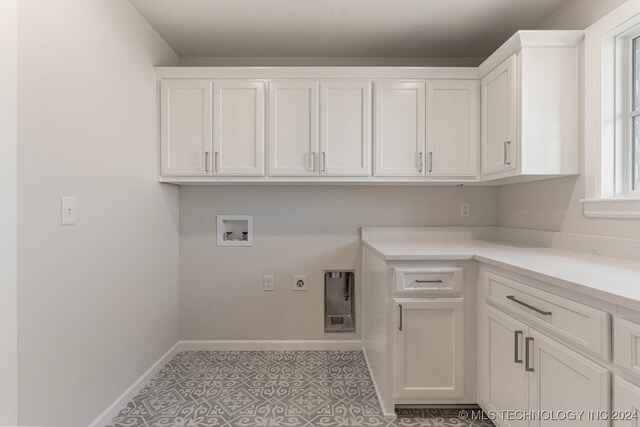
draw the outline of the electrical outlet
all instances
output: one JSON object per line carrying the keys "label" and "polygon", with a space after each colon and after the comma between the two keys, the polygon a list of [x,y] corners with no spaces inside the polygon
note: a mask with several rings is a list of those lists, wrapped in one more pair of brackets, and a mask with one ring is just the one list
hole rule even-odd
{"label": "electrical outlet", "polygon": [[466,217],[470,216],[470,208],[469,204],[465,203],[464,203],[460,205],[461,212],[461,216]]}
{"label": "electrical outlet", "polygon": [[263,278],[263,291],[274,291],[274,276],[272,275],[265,275]]}
{"label": "electrical outlet", "polygon": [[308,291],[309,287],[308,276],[306,275],[294,275],[293,277],[292,275],[293,281],[293,290],[296,291]]}

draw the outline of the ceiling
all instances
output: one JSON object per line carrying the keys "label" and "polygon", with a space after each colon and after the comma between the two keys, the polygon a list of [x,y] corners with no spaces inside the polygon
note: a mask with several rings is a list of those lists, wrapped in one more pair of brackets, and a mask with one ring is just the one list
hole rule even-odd
{"label": "ceiling", "polygon": [[129,0],[181,57],[477,57],[486,57],[518,29],[533,29],[566,0]]}

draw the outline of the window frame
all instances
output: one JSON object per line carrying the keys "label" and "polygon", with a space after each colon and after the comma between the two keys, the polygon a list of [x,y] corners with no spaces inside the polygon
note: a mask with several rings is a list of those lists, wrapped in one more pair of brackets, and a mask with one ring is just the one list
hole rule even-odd
{"label": "window frame", "polygon": [[631,81],[631,42],[636,36],[640,36],[640,0],[629,0],[585,30],[584,55],[584,86],[585,198],[581,200],[585,216],[601,218],[640,218],[640,188],[633,190],[631,180],[632,173],[631,140],[632,134],[630,112],[632,88]]}

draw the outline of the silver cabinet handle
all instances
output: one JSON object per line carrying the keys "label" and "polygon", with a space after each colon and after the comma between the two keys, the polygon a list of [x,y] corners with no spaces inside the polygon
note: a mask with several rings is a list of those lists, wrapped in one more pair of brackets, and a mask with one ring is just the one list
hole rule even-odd
{"label": "silver cabinet handle", "polygon": [[217,172],[218,172],[219,153],[218,151],[217,151],[215,151],[214,154],[214,171]]}
{"label": "silver cabinet handle", "polygon": [[403,329],[403,308],[401,304],[398,304],[399,310],[399,331],[402,331]]}
{"label": "silver cabinet handle", "polygon": [[419,157],[419,165],[418,172],[421,173],[423,172],[423,165],[424,161],[423,160],[423,152],[420,152],[418,153]]}
{"label": "silver cabinet handle", "polygon": [[209,151],[205,151],[205,157],[204,161],[205,165],[205,171],[208,172],[209,172],[209,155],[210,155]]}
{"label": "silver cabinet handle", "polygon": [[506,141],[505,140],[503,149],[504,153],[504,164],[506,165],[510,165],[511,163],[512,162],[508,161],[508,156],[507,154],[510,147],[511,141]]}
{"label": "silver cabinet handle", "polygon": [[525,370],[528,372],[532,372],[534,371],[533,367],[530,367],[530,343],[534,341],[534,338],[530,337],[526,337],[525,340]]}
{"label": "silver cabinet handle", "polygon": [[315,172],[317,171],[317,154],[314,150],[314,152],[312,152],[312,171]]}
{"label": "silver cabinet handle", "polygon": [[415,280],[416,283],[443,283],[443,280],[439,279],[435,280]]}
{"label": "silver cabinet handle", "polygon": [[326,151],[323,151],[322,154],[322,163],[323,167],[322,168],[322,172],[326,172],[327,156]]}
{"label": "silver cabinet handle", "polygon": [[505,297],[514,302],[534,311],[542,315],[548,316],[552,316],[552,312],[548,311],[544,311],[526,303],[517,299],[513,295],[509,295]]}
{"label": "silver cabinet handle", "polygon": [[433,170],[433,152],[429,152],[429,166],[428,170],[430,174]]}
{"label": "silver cabinet handle", "polygon": [[523,331],[516,330],[515,332],[514,330],[514,362],[517,363],[521,363],[523,362],[520,356],[519,355],[519,350],[520,338],[523,334]]}

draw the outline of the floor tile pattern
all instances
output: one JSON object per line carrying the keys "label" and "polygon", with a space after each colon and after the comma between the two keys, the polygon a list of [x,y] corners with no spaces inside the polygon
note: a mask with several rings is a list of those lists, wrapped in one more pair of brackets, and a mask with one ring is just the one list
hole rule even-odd
{"label": "floor tile pattern", "polygon": [[489,422],[472,422],[458,418],[459,409],[399,409],[397,420],[387,421],[382,415],[362,351],[206,352],[180,352],[155,376],[107,427],[189,427],[284,426],[288,427],[359,426],[399,426],[484,427],[494,425]]}

